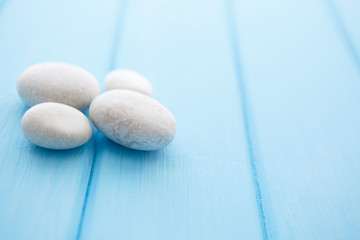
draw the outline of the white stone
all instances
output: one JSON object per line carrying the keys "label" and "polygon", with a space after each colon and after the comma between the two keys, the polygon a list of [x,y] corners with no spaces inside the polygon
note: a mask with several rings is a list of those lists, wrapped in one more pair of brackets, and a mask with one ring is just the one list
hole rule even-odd
{"label": "white stone", "polygon": [[89,120],[83,113],[76,109],[67,105],[58,103],[48,102],[36,105],[29,109],[24,115],[21,122],[21,126],[24,136],[31,142],[36,145],[46,148],[59,150],[75,148],[87,142],[92,137],[92,129]]}
{"label": "white stone", "polygon": [[100,94],[100,88],[96,79],[90,73],[79,67],[64,63],[48,62],[50,63],[42,63],[30,67],[23,72],[19,78],[17,85],[17,89],[20,96],[25,103],[30,106],[45,102],[56,102],[65,104],[76,108],[80,110],[86,109],[94,98]]}
{"label": "white stone", "polygon": [[155,100],[145,95],[129,90],[111,90],[97,97],[92,103],[89,110],[91,120],[99,131],[109,138],[117,143],[132,149],[143,150],[156,150],[164,147],[172,141],[175,135],[176,129],[176,122],[172,114],[161,104]]}
{"label": "white stone", "polygon": [[106,77],[105,82],[105,86],[107,90],[121,89],[125,89],[134,91],[139,92],[146,95],[151,97],[153,92],[152,87],[149,81],[143,76],[133,71],[127,70],[117,70],[110,72]]}

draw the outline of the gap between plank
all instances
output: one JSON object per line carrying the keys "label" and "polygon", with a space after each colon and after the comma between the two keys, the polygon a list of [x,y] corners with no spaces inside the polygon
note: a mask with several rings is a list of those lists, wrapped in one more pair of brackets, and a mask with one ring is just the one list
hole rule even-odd
{"label": "gap between plank", "polygon": [[0,14],[3,9],[7,1],[8,0],[0,0]]}
{"label": "gap between plank", "polygon": [[340,32],[351,55],[357,66],[357,69],[360,73],[360,57],[353,42],[347,29],[339,14],[333,1],[334,0],[323,0],[323,2],[326,6],[336,24],[338,29]]}
{"label": "gap between plank", "polygon": [[120,5],[120,6],[118,10],[114,34],[114,39],[113,41],[110,55],[109,68],[108,70],[109,72],[115,69],[119,49],[122,30],[124,26],[126,11],[128,7],[129,2],[130,1],[126,0],[121,1],[124,3],[118,5]]}
{"label": "gap between plank", "polygon": [[99,135],[97,131],[94,136],[94,149],[90,172],[86,190],[84,199],[81,213],[76,236],[76,240],[80,240],[83,227],[83,223],[87,205],[90,189],[93,177],[94,168],[96,160],[97,152],[97,139]]}
{"label": "gap between plank", "polygon": [[227,17],[227,21],[228,29],[230,40],[230,44],[234,63],[240,96],[241,103],[244,123],[245,133],[251,169],[253,183],[254,183],[258,211],[262,234],[262,238],[266,240],[268,239],[268,235],[266,222],[264,213],[261,189],[258,178],[258,174],[257,163],[258,159],[255,157],[253,145],[252,140],[252,135],[250,132],[250,118],[248,108],[248,103],[245,86],[245,82],[242,75],[241,66],[240,54],[238,44],[239,43],[237,34],[238,34],[237,28],[235,20],[234,5],[232,0],[224,0],[225,4],[225,14]]}
{"label": "gap between plank", "polygon": [[[119,43],[121,38],[121,34],[124,24],[125,20],[125,16],[126,10],[128,6],[128,0],[125,0],[119,3],[119,7],[117,13],[113,40],[111,50],[109,64],[108,72],[109,72],[115,69],[117,59],[117,55],[119,47]],[[82,235],[83,228],[83,224],[87,208],[88,201],[93,180],[94,172],[96,165],[97,161],[98,141],[100,132],[96,131],[94,138],[94,150],[89,177],[85,194],[81,213],[75,240],[80,240]]]}

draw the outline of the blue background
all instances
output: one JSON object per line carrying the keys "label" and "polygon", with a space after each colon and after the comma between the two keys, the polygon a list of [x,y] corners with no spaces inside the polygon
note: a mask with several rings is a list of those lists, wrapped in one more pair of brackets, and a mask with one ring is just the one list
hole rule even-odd
{"label": "blue background", "polygon": [[[360,239],[360,36],[360,1],[356,0],[195,0],[105,0],[61,0],[1,0],[0,8],[0,239],[252,239]],[[173,143],[165,149],[154,152],[133,151],[117,145],[98,133],[84,146],[68,151],[52,151],[33,146],[23,137],[20,127],[21,116],[28,109],[16,94],[16,80],[23,70],[31,65],[46,61],[63,61],[81,66],[95,75],[103,88],[105,75],[112,69],[125,68],[140,72],[153,83],[154,97],[170,109],[177,120],[177,134]]]}

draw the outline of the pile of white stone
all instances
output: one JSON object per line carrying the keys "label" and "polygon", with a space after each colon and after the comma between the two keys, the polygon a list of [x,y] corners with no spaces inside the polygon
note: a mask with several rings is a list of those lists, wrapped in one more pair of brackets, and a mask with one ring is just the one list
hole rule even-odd
{"label": "pile of white stone", "polygon": [[21,126],[24,136],[35,145],[51,149],[70,149],[85,144],[92,136],[92,128],[88,119],[81,111],[89,110],[90,119],[96,128],[111,140],[126,147],[139,150],[155,150],[163,148],[173,140],[176,130],[176,122],[172,114],[160,103],[152,98],[152,86],[143,76],[135,72],[127,70],[116,70],[109,73],[105,80],[105,86],[108,91],[100,95],[100,87],[94,76],[80,67],[64,63],[43,63],[32,66],[22,73],[17,84],[17,89],[20,96],[27,105],[32,106],[24,115],[21,122]]}

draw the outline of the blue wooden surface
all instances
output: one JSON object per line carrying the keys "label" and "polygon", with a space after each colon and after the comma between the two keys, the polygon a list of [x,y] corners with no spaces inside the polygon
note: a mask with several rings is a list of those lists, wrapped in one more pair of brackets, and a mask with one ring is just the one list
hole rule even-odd
{"label": "blue wooden surface", "polygon": [[[92,1],[2,0],[0,7],[0,239],[360,239],[360,126],[360,63],[359,59],[360,41],[360,2],[355,0],[328,0],[306,1],[186,0],[163,1],[127,0]],[[128,68],[146,75],[154,85],[154,96],[173,112],[178,124],[176,140],[168,147],[158,152],[138,152],[118,146],[96,131],[91,141],[82,147],[68,151],[50,151],[33,146],[24,139],[19,126],[22,114],[27,110],[16,94],[16,80],[23,69],[40,61],[63,61],[79,65],[94,74],[102,85],[107,72],[115,68]]]}
{"label": "blue wooden surface", "polygon": [[98,78],[102,77],[107,73],[111,51],[116,16],[115,1],[100,4],[96,1],[53,1],[43,0],[31,1],[12,0],[5,2],[0,11],[0,102],[1,109],[0,120],[0,155],[0,239],[75,239],[77,232],[94,153],[93,140],[82,147],[68,151],[48,151],[32,145],[24,139],[20,127],[20,120],[26,108],[17,95],[16,90],[16,80],[21,72],[27,67],[33,64],[44,61],[63,61],[73,63],[88,69]]}
{"label": "blue wooden surface", "polygon": [[262,192],[265,222],[269,239],[358,239],[360,235],[359,229],[360,219],[360,174],[359,150],[360,138],[360,112],[359,108],[360,98],[360,70],[346,36],[341,35],[343,31],[333,18],[334,14],[329,10],[326,1],[306,1],[292,2],[281,0],[266,3],[260,1],[236,1],[237,27],[244,80],[246,84],[251,112],[250,125],[256,157],[260,187]]}
{"label": "blue wooden surface", "polygon": [[153,153],[144,153],[123,149],[101,136],[98,139],[97,155],[86,214],[84,219],[83,234],[84,239],[96,239],[117,236],[122,239],[177,239],[233,239],[240,238],[259,239],[261,235],[255,196],[247,154],[240,101],[227,31],[224,4],[220,1],[206,1],[179,0],[170,2],[160,1],[156,4],[151,1],[131,1],[128,7],[117,55],[116,67],[133,69],[142,73],[150,79],[154,86],[154,97],[166,105],[173,113],[177,121],[177,135],[175,141],[165,150]]}
{"label": "blue wooden surface", "polygon": [[348,0],[344,1],[340,0],[328,0],[327,4],[334,20],[337,26],[341,32],[342,37],[345,38],[346,44],[351,52],[352,56],[357,64],[360,70],[360,34],[359,21],[360,1],[356,0]]}

